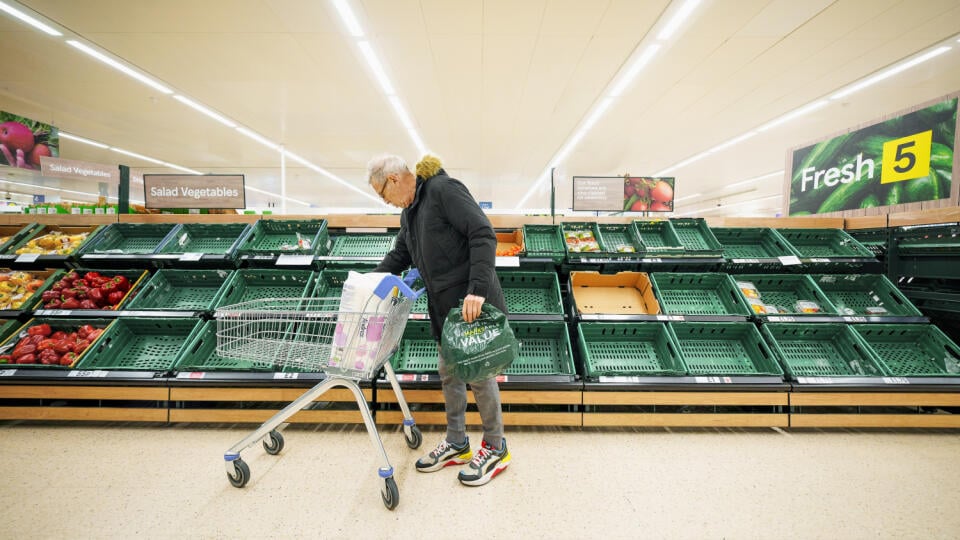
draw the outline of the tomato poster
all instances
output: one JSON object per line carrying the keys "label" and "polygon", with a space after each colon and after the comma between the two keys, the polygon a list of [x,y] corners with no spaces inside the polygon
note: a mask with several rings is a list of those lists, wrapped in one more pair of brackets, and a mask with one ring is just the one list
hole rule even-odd
{"label": "tomato poster", "polygon": [[6,112],[0,110],[0,164],[14,167],[40,170],[41,157],[59,157],[59,137],[57,128],[41,122]]}

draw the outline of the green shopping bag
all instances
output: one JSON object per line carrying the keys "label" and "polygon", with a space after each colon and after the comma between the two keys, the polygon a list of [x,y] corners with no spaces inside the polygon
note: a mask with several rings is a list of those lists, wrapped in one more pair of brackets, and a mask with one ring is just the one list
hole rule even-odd
{"label": "green shopping bag", "polygon": [[448,371],[461,380],[468,383],[477,382],[499,375],[509,367],[519,353],[519,345],[505,315],[493,305],[484,302],[479,317],[472,323],[467,323],[463,320],[462,307],[451,309],[444,323],[441,338],[441,353]]}

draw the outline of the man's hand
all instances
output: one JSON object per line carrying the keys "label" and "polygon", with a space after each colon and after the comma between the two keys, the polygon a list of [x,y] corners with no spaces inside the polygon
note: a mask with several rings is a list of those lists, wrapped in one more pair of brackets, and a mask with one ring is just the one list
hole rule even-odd
{"label": "man's hand", "polygon": [[481,312],[481,307],[485,301],[484,297],[470,294],[466,296],[463,301],[463,318],[467,323],[471,323],[478,318]]}

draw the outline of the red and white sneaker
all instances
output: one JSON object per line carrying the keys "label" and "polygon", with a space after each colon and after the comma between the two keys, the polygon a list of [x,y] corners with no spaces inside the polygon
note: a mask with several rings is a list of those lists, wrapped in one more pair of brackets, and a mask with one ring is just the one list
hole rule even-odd
{"label": "red and white sneaker", "polygon": [[469,443],[469,439],[466,439],[462,445],[455,445],[443,439],[433,450],[426,455],[420,458],[416,463],[416,469],[421,472],[434,472],[448,466],[461,465],[470,462],[473,456]]}
{"label": "red and white sneaker", "polygon": [[468,486],[480,486],[487,483],[508,467],[511,461],[511,456],[507,447],[506,440],[502,439],[500,450],[495,448],[484,440],[481,447],[466,468],[460,471],[458,478],[461,483]]}

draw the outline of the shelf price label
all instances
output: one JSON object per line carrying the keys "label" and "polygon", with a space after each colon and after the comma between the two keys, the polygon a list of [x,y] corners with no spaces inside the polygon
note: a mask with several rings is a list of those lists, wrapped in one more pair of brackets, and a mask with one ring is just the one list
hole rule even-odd
{"label": "shelf price label", "polygon": [[290,255],[285,254],[277,256],[276,266],[308,266],[312,264],[314,257],[311,255]]}
{"label": "shelf price label", "polygon": [[41,254],[33,253],[27,254],[22,254],[18,256],[15,260],[16,263],[31,263],[36,262],[39,258]]}
{"label": "shelf price label", "polygon": [[494,259],[496,259],[495,266],[500,267],[520,267],[520,258],[515,256],[511,257],[502,256],[498,256]]}
{"label": "shelf price label", "polygon": [[656,318],[658,321],[662,321],[683,322],[685,319],[685,317],[681,315],[657,315]]}
{"label": "shelf price label", "polygon": [[910,384],[910,382],[907,378],[901,377],[882,377],[884,384],[899,384],[901,385]]}
{"label": "shelf price label", "polygon": [[[796,256],[781,256],[777,258],[780,260],[781,264],[785,266],[798,265],[802,264],[801,260]],[[827,262],[827,260],[823,260],[819,262]]]}
{"label": "shelf price label", "polygon": [[185,262],[198,262],[202,260],[204,253],[183,253],[179,258],[180,261]]}
{"label": "shelf price label", "polygon": [[274,373],[274,379],[281,380],[293,380],[298,379],[300,373]]}
{"label": "shelf price label", "polygon": [[640,383],[640,377],[636,376],[599,376],[599,382],[604,383]]}
{"label": "shelf price label", "polygon": [[18,371],[15,369],[3,369],[5,370],[0,370],[0,377],[5,377],[12,376]]}
{"label": "shelf price label", "polygon": [[846,316],[842,319],[848,323],[865,323],[869,320],[867,317],[859,316]]}
{"label": "shelf price label", "polygon": [[98,378],[108,377],[109,372],[104,370],[75,370],[68,373],[68,377]]}
{"label": "shelf price label", "polygon": [[833,384],[835,380],[831,377],[798,377],[798,381],[802,384]]}
{"label": "shelf price label", "polygon": [[709,376],[706,377],[702,376],[698,376],[694,378],[696,383],[701,384],[730,384],[733,382],[731,377]]}
{"label": "shelf price label", "polygon": [[739,258],[741,259],[734,258],[736,259],[732,259],[732,262],[736,264],[757,264],[761,262],[759,259],[745,258]]}

